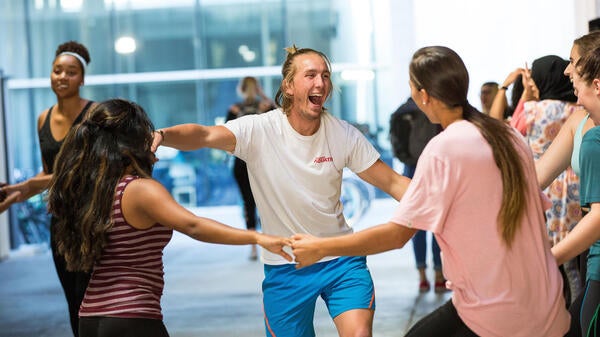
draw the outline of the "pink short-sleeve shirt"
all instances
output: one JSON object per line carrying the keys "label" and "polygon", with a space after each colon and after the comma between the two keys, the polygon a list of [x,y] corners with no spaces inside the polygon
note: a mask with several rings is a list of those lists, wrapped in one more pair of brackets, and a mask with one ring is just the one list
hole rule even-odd
{"label": "pink short-sleeve shirt", "polygon": [[516,142],[526,175],[528,192],[527,207],[518,231],[509,250],[499,234],[497,218],[501,203],[503,187],[500,172],[493,159],[491,148],[474,125],[467,121],[459,121],[450,125],[441,133],[430,141],[420,157],[413,180],[390,221],[409,227],[433,232],[441,248],[444,273],[453,292],[452,301],[459,315],[468,327],[480,336],[563,336],[569,328],[570,319],[562,294],[562,280],[555,260],[551,253],[546,231],[543,209],[548,206],[538,186],[531,152],[523,141]]}

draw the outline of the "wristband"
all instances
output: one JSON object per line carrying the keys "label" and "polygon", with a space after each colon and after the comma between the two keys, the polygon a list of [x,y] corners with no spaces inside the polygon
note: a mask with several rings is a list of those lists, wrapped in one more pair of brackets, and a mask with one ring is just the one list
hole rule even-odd
{"label": "wristband", "polygon": [[502,86],[498,89],[504,90],[508,90],[508,87],[506,86]]}

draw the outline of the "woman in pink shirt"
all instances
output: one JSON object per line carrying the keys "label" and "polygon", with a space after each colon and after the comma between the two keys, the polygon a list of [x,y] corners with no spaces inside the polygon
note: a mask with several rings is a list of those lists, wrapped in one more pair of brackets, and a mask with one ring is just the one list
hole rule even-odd
{"label": "woman in pink shirt", "polygon": [[538,336],[553,337],[564,336],[569,329],[570,319],[562,293],[562,279],[548,243],[543,212],[549,205],[538,186],[531,152],[520,136],[504,123],[480,113],[467,102],[469,75],[461,58],[450,48],[435,46],[422,48],[415,53],[410,65],[410,79],[411,95],[419,107],[433,123],[440,123],[445,130],[430,141],[422,153],[413,178],[390,222],[350,235],[332,238],[316,238],[304,235],[294,235],[293,251],[299,268],[311,264],[324,256],[347,255],[368,255],[403,247],[418,229],[432,231],[440,244],[447,285],[454,292],[451,300],[413,326],[406,336]]}

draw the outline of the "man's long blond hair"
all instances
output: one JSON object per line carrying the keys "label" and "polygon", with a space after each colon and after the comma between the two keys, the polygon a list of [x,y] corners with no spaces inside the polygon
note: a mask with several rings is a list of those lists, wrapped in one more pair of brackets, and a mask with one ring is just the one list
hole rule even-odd
{"label": "man's long blond hair", "polygon": [[[306,54],[313,53],[322,57],[330,72],[331,70],[331,63],[327,56],[322,52],[309,48],[299,48],[294,45],[290,47],[285,48],[287,55],[286,59],[282,67],[282,76],[283,78],[275,97],[275,104],[282,109],[284,113],[289,114],[293,101],[293,97],[288,96],[285,92],[285,90],[292,82],[297,70],[293,63],[294,60],[297,56]],[[326,101],[331,94],[333,87],[330,79],[329,81],[332,88],[325,99]]]}

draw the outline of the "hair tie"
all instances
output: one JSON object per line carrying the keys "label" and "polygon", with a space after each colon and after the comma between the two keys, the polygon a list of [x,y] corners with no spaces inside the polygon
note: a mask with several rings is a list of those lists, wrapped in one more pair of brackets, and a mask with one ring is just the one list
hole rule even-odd
{"label": "hair tie", "polygon": [[74,57],[77,59],[78,59],[82,66],[84,72],[85,72],[87,64],[87,63],[83,57],[75,52],[66,51],[61,53],[57,56],[65,55],[69,55]]}

